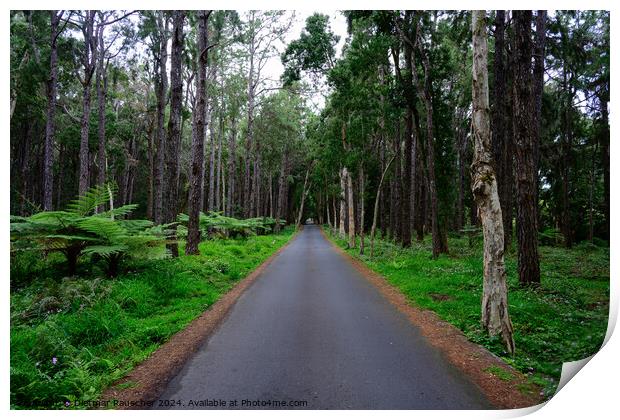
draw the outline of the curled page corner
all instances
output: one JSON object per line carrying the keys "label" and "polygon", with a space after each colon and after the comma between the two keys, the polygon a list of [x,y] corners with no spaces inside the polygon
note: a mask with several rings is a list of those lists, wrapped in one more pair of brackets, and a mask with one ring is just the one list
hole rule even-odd
{"label": "curled page corner", "polygon": [[554,395],[556,395],[578,372],[596,355],[593,355],[586,358],[580,360],[568,362],[564,362],[562,366],[562,370],[560,380],[557,388]]}

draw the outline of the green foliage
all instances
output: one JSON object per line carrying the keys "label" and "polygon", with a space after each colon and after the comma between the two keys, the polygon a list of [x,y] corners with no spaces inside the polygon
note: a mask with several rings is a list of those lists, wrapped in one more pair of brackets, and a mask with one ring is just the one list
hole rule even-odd
{"label": "green foliage", "polygon": [[302,71],[310,72],[315,78],[322,76],[334,65],[335,57],[335,46],[339,40],[339,36],[333,34],[329,26],[329,16],[318,13],[315,13],[306,19],[306,24],[298,39],[290,42],[281,57],[285,69],[282,78],[286,86],[287,85],[300,80]]}
{"label": "green foliage", "polygon": [[562,234],[558,229],[552,228],[546,228],[541,232],[539,232],[539,241],[541,245],[556,246],[561,244],[564,242],[564,238]]}
{"label": "green foliage", "polygon": [[[272,232],[276,224],[276,220],[269,217],[261,217],[245,219],[239,219],[232,217],[225,216],[220,212],[210,212],[206,215],[201,211],[199,219],[199,224],[201,231],[201,237],[205,238],[217,236],[222,237],[230,237],[234,238],[241,237],[246,237],[259,234],[267,234]],[[187,234],[187,224],[190,218],[185,214],[179,214],[178,220],[182,225],[177,231],[179,237],[185,237]],[[283,219],[279,221],[282,226],[286,223]]]}
{"label": "green foliage", "polygon": [[200,243],[200,256],[183,256],[173,259],[145,260],[133,267],[132,271],[122,274],[113,282],[95,278],[74,277],[60,282],[43,277],[34,279],[30,285],[11,294],[11,352],[10,356],[11,404],[12,408],[66,408],[65,401],[73,404],[76,400],[97,399],[103,390],[130,371],[132,367],[146,358],[172,335],[183,328],[292,237],[293,229],[287,229],[279,234],[235,239],[219,239]]}

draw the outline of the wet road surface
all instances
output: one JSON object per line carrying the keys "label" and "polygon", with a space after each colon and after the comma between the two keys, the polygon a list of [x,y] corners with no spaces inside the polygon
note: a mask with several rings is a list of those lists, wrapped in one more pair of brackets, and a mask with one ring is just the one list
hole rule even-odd
{"label": "wet road surface", "polygon": [[309,225],[273,261],[240,298],[221,325],[170,383],[160,398],[168,408],[189,409],[222,408],[279,409],[477,409],[492,408],[481,392],[424,340],[419,331],[390,303],[342,256],[336,252],[322,235],[318,226]]}

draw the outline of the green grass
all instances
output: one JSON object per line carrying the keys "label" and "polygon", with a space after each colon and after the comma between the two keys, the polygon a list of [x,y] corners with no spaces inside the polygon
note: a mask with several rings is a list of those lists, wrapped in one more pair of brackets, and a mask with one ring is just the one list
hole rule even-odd
{"label": "green grass", "polygon": [[11,292],[11,346],[10,367],[12,408],[63,408],[66,401],[96,399],[107,386],[126,375],[135,365],[145,359],[172,335],[182,329],[290,239],[294,231],[290,227],[277,235],[255,236],[244,239],[221,239],[206,241],[199,245],[201,255],[148,261],[129,267],[128,272],[114,279],[108,279],[94,266],[84,261],[78,277],[62,278],[59,265],[62,259],[51,255],[45,263],[31,255],[22,257],[28,262],[13,261],[12,276],[22,276],[18,284],[23,284],[28,265],[34,273],[29,285]]}
{"label": "green grass", "polygon": [[[583,242],[572,249],[544,246],[540,247],[541,261],[541,286],[537,289],[520,288],[518,284],[517,259],[514,250],[508,253],[506,260],[509,290],[509,310],[515,333],[516,352],[513,357],[506,354],[500,341],[488,337],[480,327],[480,307],[482,288],[482,245],[480,239],[470,247],[467,238],[450,237],[450,255],[443,255],[433,261],[429,236],[421,243],[414,243],[412,248],[406,250],[388,241],[378,240],[375,244],[375,258],[371,261],[367,255],[360,256],[358,249],[348,249],[348,253],[361,260],[403,292],[413,304],[432,310],[445,320],[462,330],[469,339],[486,347],[520,371],[528,375],[532,382],[542,386],[547,397],[553,394],[557,386],[563,362],[582,359],[598,351],[606,334],[609,306],[609,248]],[[334,242],[346,250],[346,242],[328,233]],[[368,241],[365,252],[369,253]]]}
{"label": "green grass", "polygon": [[510,381],[514,379],[514,376],[509,372],[497,366],[491,366],[487,368],[486,367],[485,371],[492,374],[500,379],[500,380],[505,381]]}

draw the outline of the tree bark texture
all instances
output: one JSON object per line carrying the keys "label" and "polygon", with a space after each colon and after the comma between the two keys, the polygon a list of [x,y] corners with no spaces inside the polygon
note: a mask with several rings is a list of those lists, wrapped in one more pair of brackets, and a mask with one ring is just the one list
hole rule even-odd
{"label": "tree bark texture", "polygon": [[43,209],[46,211],[52,211],[53,181],[54,143],[55,125],[55,111],[57,100],[58,59],[57,49],[58,27],[62,15],[62,11],[51,10],[50,13],[51,31],[50,48],[50,75],[48,80],[46,89],[48,105],[47,106],[44,153],[44,186]]}
{"label": "tree bark texture", "polygon": [[514,107],[514,129],[516,156],[517,216],[517,227],[519,280],[522,285],[534,285],[540,283],[540,274],[538,250],[538,238],[536,201],[536,171],[534,157],[534,139],[532,127],[532,52],[531,29],[532,11],[515,11],[512,12],[514,17],[515,55],[515,79],[513,85]]}
{"label": "tree bark texture", "polygon": [[[178,210],[179,157],[182,134],[181,129],[181,116],[183,97],[183,75],[182,70],[184,37],[183,28],[185,17],[185,11],[174,11],[173,16],[170,82],[170,112],[165,153],[166,157],[164,192],[164,210],[163,223],[170,223],[175,222]],[[173,256],[178,256],[178,248],[176,242],[167,245]]]}
{"label": "tree bark texture", "polygon": [[167,99],[168,82],[166,69],[167,57],[168,25],[168,17],[159,15],[158,18],[159,35],[160,41],[158,63],[158,81],[156,94],[157,100],[157,126],[155,146],[153,185],[154,194],[153,199],[153,216],[156,224],[162,223],[163,219],[163,198],[164,180],[165,142],[165,122],[164,122]]}
{"label": "tree bark texture", "polygon": [[472,175],[472,191],[477,203],[482,224],[484,241],[483,268],[482,324],[491,336],[500,335],[509,353],[513,354],[515,349],[512,324],[508,312],[506,273],[504,259],[504,239],[502,214],[494,169],[492,164],[487,61],[488,50],[487,43],[485,11],[473,11],[472,17],[473,31],[473,133],[474,159],[471,167]]}
{"label": "tree bark texture", "polygon": [[185,251],[187,255],[199,255],[198,245],[200,241],[200,235],[199,216],[202,205],[202,194],[204,171],[204,153],[206,106],[206,77],[208,36],[207,27],[210,11],[201,10],[197,12],[197,19],[198,23],[197,38],[198,53],[197,62],[196,93],[196,102],[194,116],[192,147],[192,161],[189,190],[188,207],[189,218],[187,242]]}

